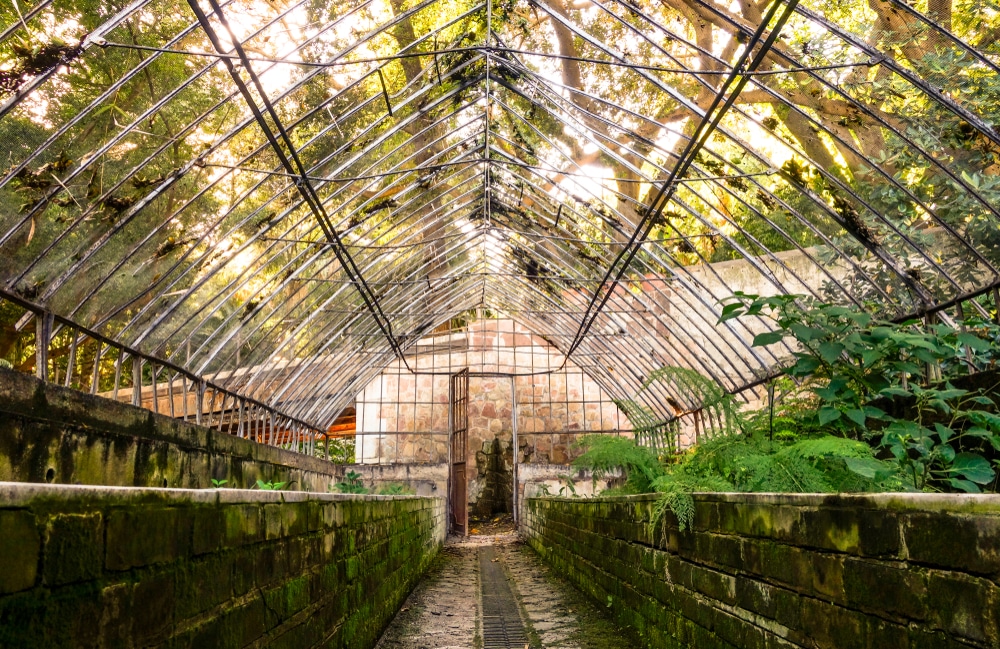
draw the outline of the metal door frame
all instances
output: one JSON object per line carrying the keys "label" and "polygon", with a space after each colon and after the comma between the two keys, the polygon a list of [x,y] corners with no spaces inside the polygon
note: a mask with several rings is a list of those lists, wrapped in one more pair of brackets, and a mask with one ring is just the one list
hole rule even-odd
{"label": "metal door frame", "polygon": [[[448,485],[448,521],[449,533],[455,533],[464,536],[468,536],[468,423],[469,381],[470,373],[467,368],[451,375],[449,382],[449,462]],[[456,467],[461,467],[461,486],[460,493],[456,493],[460,486],[456,476]],[[458,500],[464,500],[459,506]]]}

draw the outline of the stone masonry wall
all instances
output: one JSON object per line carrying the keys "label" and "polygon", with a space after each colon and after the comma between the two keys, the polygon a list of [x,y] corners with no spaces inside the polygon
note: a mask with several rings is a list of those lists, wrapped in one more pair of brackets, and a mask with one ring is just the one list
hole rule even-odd
{"label": "stone masonry wall", "polygon": [[252,487],[259,478],[265,482],[285,482],[289,489],[325,492],[342,470],[328,461],[258,443],[154,413],[141,408],[40,381],[34,377],[0,368],[0,481],[154,487],[211,488],[213,479],[228,480],[227,486]]}
{"label": "stone masonry wall", "polygon": [[[484,516],[509,510],[515,452],[513,445],[513,420],[516,401],[519,466],[545,466],[546,479],[558,484],[557,475],[568,472],[567,465],[581,452],[574,444],[583,433],[631,431],[632,425],[606,392],[571,361],[564,365],[565,357],[547,341],[512,320],[476,320],[464,331],[434,338],[407,363],[419,374],[412,374],[399,363],[392,364],[357,396],[356,462],[364,465],[445,464],[449,458],[449,375],[467,367],[473,375],[469,377],[467,463],[469,480],[468,495],[472,513]],[[512,379],[503,373],[521,374]]]}
{"label": "stone masonry wall", "polygon": [[318,647],[362,649],[372,646],[444,541],[444,500],[402,496],[355,496],[243,490],[180,490],[107,488],[0,483],[0,648],[157,647],[211,649],[246,647]]}
{"label": "stone masonry wall", "polygon": [[641,496],[595,499],[536,498],[529,501],[522,531],[545,560],[609,610],[619,622],[635,629],[650,648],[962,649],[1000,647],[1000,497],[909,494],[838,496],[754,494],[703,494],[695,497],[694,529],[680,533],[675,517],[667,513],[665,526],[648,527],[656,496]]}

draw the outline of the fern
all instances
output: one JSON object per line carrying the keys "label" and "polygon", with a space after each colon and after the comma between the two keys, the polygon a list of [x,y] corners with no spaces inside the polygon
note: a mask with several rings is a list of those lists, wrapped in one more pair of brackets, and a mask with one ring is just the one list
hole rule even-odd
{"label": "fern", "polygon": [[[862,442],[828,435],[791,442],[771,441],[761,436],[738,435],[719,436],[690,451],[679,463],[663,465],[651,449],[638,445],[631,439],[598,435],[586,436],[580,443],[587,450],[573,463],[577,468],[590,469],[597,479],[625,472],[625,485],[605,493],[636,493],[659,492],[650,521],[651,530],[666,527],[665,514],[669,511],[675,516],[681,532],[693,524],[694,504],[692,493],[718,491],[802,493],[897,491],[905,486],[889,465],[874,458],[872,449]],[[866,469],[858,472],[857,464]]]}
{"label": "fern", "polygon": [[659,527],[662,532],[664,546],[666,543],[666,512],[670,511],[677,518],[679,531],[684,531],[693,526],[695,506],[693,497],[690,492],[677,488],[673,488],[663,491],[658,499],[654,502],[649,526],[651,535],[655,534],[655,530]]}
{"label": "fern", "polygon": [[[663,452],[671,454],[678,451],[676,440],[678,429],[675,419],[662,417],[642,403],[647,392],[656,384],[663,384],[664,391],[668,394],[667,400],[678,410],[690,412],[701,411],[708,426],[717,434],[731,434],[745,429],[745,422],[740,410],[740,404],[713,380],[692,369],[672,366],[664,366],[650,373],[633,399],[615,400],[616,405],[621,409],[631,422],[637,438],[643,444]],[[657,396],[656,401],[664,400]]]}
{"label": "fern", "polygon": [[652,372],[643,384],[641,392],[648,389],[657,382],[666,384],[672,393],[677,394],[687,410],[701,410],[706,414],[709,421],[713,421],[718,431],[725,434],[730,434],[743,429],[743,418],[740,411],[740,404],[715,381],[692,369],[680,367],[664,366]]}
{"label": "fern", "polygon": [[624,472],[626,490],[631,493],[647,493],[653,490],[653,482],[665,473],[665,469],[652,449],[637,444],[631,439],[607,435],[597,434],[584,436],[578,444],[585,451],[572,463],[576,468],[590,470],[596,480],[615,476],[620,472]]}
{"label": "fern", "polygon": [[675,441],[676,429],[668,420],[659,417],[648,407],[633,400],[624,400],[617,399],[612,400],[626,416],[632,425],[633,432],[640,444],[659,452],[672,453],[676,452],[676,445]]}

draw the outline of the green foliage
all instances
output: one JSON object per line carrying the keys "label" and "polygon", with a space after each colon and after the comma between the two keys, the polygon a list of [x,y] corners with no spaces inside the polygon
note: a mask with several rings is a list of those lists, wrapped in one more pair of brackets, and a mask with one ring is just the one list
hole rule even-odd
{"label": "green foliage", "polygon": [[[728,434],[742,428],[744,423],[737,403],[733,396],[725,392],[716,382],[694,370],[682,367],[666,366],[652,372],[632,399],[619,399],[614,401],[633,425],[633,430],[642,444],[653,449],[658,453],[670,455],[677,452],[677,427],[675,422],[662,418],[642,402],[655,386],[670,395],[669,400],[676,411],[685,412],[701,411],[706,418],[717,423],[717,432]],[[649,394],[650,399],[663,399],[659,394]]]}
{"label": "green foliage", "polygon": [[[660,456],[637,431],[636,439],[595,435],[580,439],[584,452],[573,464],[592,471],[595,478],[622,477],[617,493],[659,492],[650,524],[654,529],[663,524],[666,512],[673,512],[682,531],[692,525],[694,512],[693,492],[709,491],[822,493],[927,490],[978,492],[998,479],[987,455],[1000,453],[1000,419],[994,399],[984,394],[956,388],[947,380],[926,388],[919,384],[929,376],[946,379],[962,376],[977,367],[995,367],[1000,353],[997,325],[973,320],[954,327],[939,324],[920,329],[915,322],[895,323],[877,320],[868,314],[829,304],[804,305],[800,296],[761,297],[739,293],[723,309],[721,321],[748,316],[771,317],[775,330],[758,334],[753,344],[761,346],[787,340],[795,349],[787,376],[769,382],[767,406],[744,414],[712,384],[677,371],[661,370],[648,377],[644,389],[661,379],[682,377],[689,391],[682,396],[697,403],[718,405],[722,428],[680,458]],[[905,418],[886,413],[894,399],[908,410]]]}
{"label": "green foliage", "polygon": [[626,489],[631,493],[644,493],[652,490],[653,482],[664,474],[664,468],[654,451],[647,447],[636,444],[632,439],[608,435],[595,434],[583,436],[578,443],[579,447],[585,451],[573,461],[574,468],[590,470],[595,479],[618,478],[623,476]]}
{"label": "green foliage", "polygon": [[261,490],[275,491],[281,490],[287,485],[291,483],[285,482],[271,482],[273,481],[266,482],[262,480],[258,479],[256,482],[256,487]]}
{"label": "green foliage", "polygon": [[563,497],[568,495],[574,498],[578,496],[575,482],[571,476],[566,474],[560,474],[557,476],[563,484],[559,491],[559,496]]}
{"label": "green foliage", "polygon": [[329,458],[326,457],[326,445],[317,445],[316,455],[336,464],[352,464],[356,461],[355,450],[355,441],[353,438],[329,439]]}
{"label": "green foliage", "polygon": [[997,408],[995,403],[990,397],[955,388],[947,382],[943,389],[914,387],[909,390],[893,388],[891,394],[912,399],[914,415],[913,420],[891,418],[882,432],[881,444],[887,449],[916,489],[940,488],[943,484],[960,491],[978,493],[985,486],[995,481],[996,473],[981,452],[985,447],[1000,452],[1000,417],[982,407]]}
{"label": "green foliage", "polygon": [[211,481],[214,488],[221,488],[226,485],[230,481],[227,479],[223,479],[219,480],[212,478]]}
{"label": "green foliage", "polygon": [[344,480],[335,484],[333,487],[338,493],[357,494],[365,494],[370,493],[369,489],[364,486],[363,482],[362,475],[350,469],[345,475]]}
{"label": "green foliage", "polygon": [[378,488],[375,493],[378,495],[415,495],[417,491],[408,485],[400,483],[385,483]]}
{"label": "green foliage", "polygon": [[[797,418],[811,429],[878,443],[895,461],[895,468],[910,488],[978,492],[997,477],[983,451],[1000,451],[1000,420],[992,413],[997,405],[986,395],[955,388],[948,380],[968,374],[971,368],[995,367],[1000,351],[995,343],[1000,334],[1000,326],[976,319],[954,327],[944,324],[920,326],[916,320],[900,323],[878,320],[866,313],[835,305],[807,303],[802,296],[788,295],[764,297],[739,293],[724,307],[720,321],[747,316],[768,317],[776,327],[755,337],[754,346],[767,346],[784,340],[794,344],[793,361],[786,372],[802,382],[797,391],[815,396],[815,408]],[[857,458],[845,466],[862,478],[882,478],[884,469]],[[882,409],[894,399],[909,405],[913,413],[904,418],[891,417]],[[939,380],[934,386],[922,387],[920,383],[930,378]]]}

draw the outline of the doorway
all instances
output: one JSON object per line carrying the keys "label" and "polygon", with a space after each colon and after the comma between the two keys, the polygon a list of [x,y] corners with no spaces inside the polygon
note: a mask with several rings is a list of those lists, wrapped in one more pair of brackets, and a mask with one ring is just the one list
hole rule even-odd
{"label": "doorway", "polygon": [[468,535],[468,485],[467,462],[468,428],[469,372],[467,368],[451,376],[449,393],[450,409],[450,436],[449,491],[450,533],[462,536]]}

